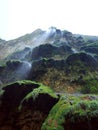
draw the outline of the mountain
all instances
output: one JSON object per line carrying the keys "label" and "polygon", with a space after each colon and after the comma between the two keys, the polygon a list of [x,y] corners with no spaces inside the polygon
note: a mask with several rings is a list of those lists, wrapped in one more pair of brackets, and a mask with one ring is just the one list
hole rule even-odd
{"label": "mountain", "polygon": [[[71,32],[64,30],[63,31],[54,27],[50,27],[47,31],[44,31],[40,29],[36,30],[30,34],[26,34],[25,36],[20,37],[17,39],[9,41],[4,41],[4,42],[0,44],[0,64],[1,62],[0,71],[0,83],[3,84],[9,83],[14,81],[27,79],[44,83],[44,84],[52,87],[56,91],[63,91],[71,93],[78,92],[82,92],[83,86],[86,86],[86,82],[88,82],[91,80],[96,80],[95,83],[95,88],[98,77],[98,37],[93,36],[81,35],[72,34]],[[91,91],[96,91],[94,90],[89,90],[90,93]]]}
{"label": "mountain", "polygon": [[14,53],[21,51],[27,47],[32,49],[33,48],[34,48],[42,44],[46,44],[47,43],[52,44],[53,42],[53,44],[58,46],[59,44],[61,47],[61,43],[63,46],[64,42],[66,45],[75,45],[74,43],[78,42],[79,40],[80,42],[80,39],[75,37],[74,36],[71,32],[66,31],[62,31],[58,29],[57,29],[54,27],[50,27],[47,31],[43,31],[40,29],[35,30],[35,31],[30,34],[25,34],[27,35],[18,38],[14,40],[6,41],[5,42],[2,40],[3,41],[1,45],[0,43],[0,60],[7,58],[7,56],[12,55]]}
{"label": "mountain", "polygon": [[0,39],[0,117],[0,129],[3,130],[39,130],[74,130],[78,129],[83,130],[97,130],[98,128],[98,92],[98,36],[90,36],[77,34],[73,34],[66,30],[61,30],[54,27],[50,27],[49,29],[45,31],[38,29],[31,33],[18,38],[13,40],[7,41]]}

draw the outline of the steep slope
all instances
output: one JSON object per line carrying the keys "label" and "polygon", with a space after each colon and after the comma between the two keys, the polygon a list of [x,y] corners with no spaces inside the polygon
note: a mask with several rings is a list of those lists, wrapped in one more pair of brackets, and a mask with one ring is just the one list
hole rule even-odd
{"label": "steep slope", "polygon": [[98,128],[98,110],[97,112],[98,106],[98,97],[93,95],[81,95],[83,96],[77,95],[62,95],[60,99],[56,105],[54,105],[49,114],[47,118],[43,124],[41,130],[91,130],[97,130]]}
{"label": "steep slope", "polygon": [[48,43],[61,44],[63,42],[64,42],[68,45],[74,45],[75,41],[77,41],[76,39],[72,33],[67,31],[62,31],[58,29],[54,28],[56,27],[52,27],[50,28],[46,31],[43,31],[39,29],[34,31],[34,32],[30,34],[26,34],[26,35],[21,37],[14,40],[6,41],[4,43],[0,44],[0,58],[1,60],[4,59],[10,55],[14,54],[13,53],[22,51],[25,47],[33,48],[38,46],[42,44]]}
{"label": "steep slope", "polygon": [[86,78],[87,79],[89,80],[94,79],[98,80],[98,62],[91,56],[84,53],[78,53],[70,55],[67,59],[63,60],[45,59],[40,60],[33,63],[32,66],[30,73],[31,74],[27,77],[31,80],[33,80],[41,82],[47,85],[52,87],[56,91],[63,92],[67,92],[72,93],[81,91],[83,85],[84,87],[85,83]]}
{"label": "steep slope", "polygon": [[98,37],[81,35],[72,34],[71,32],[64,30],[63,31],[54,27],[50,27],[47,31],[43,31],[39,29],[30,34],[28,34],[17,39],[9,41],[0,40],[0,130],[62,130],[92,130],[90,129],[97,130],[98,128],[98,73]]}
{"label": "steep slope", "polygon": [[[38,81],[50,86],[55,90],[58,91],[62,91],[72,93],[77,92],[84,92],[84,88],[83,91],[82,91],[82,87],[87,85],[88,82],[88,85],[90,80],[93,81],[95,80],[94,84],[95,88],[97,83],[98,77],[98,56],[97,49],[98,41],[97,37],[93,37],[82,35],[77,35],[73,34],[70,32],[66,31],[62,31],[54,27],[50,27],[47,31],[43,31],[39,29],[30,34],[28,34],[24,36],[17,39],[0,44],[1,49],[0,50],[1,56],[0,77],[0,84],[10,83],[11,82],[19,80],[28,79]],[[90,89],[89,89],[88,93],[92,90]],[[7,52],[4,54],[2,53]],[[93,92],[96,90],[92,91]]]}
{"label": "steep slope", "polygon": [[9,55],[10,55],[15,52],[18,51],[22,50],[26,47],[30,46],[31,47],[36,45],[37,44],[38,44],[37,38],[38,40],[42,34],[43,35],[44,33],[45,32],[39,29],[30,34],[26,34],[26,35],[21,37],[14,40],[12,40],[8,41],[3,44],[0,44],[0,60],[4,59],[5,58]]}

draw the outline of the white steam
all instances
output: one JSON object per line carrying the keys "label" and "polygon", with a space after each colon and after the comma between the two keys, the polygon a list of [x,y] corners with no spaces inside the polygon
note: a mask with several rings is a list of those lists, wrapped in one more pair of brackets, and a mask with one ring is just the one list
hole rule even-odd
{"label": "white steam", "polygon": [[32,44],[33,42],[32,47],[32,49],[42,44],[44,44],[48,42],[49,38],[53,35],[55,35],[56,31],[56,28],[54,27],[50,27],[49,29],[43,32],[43,34],[39,35],[33,39]]}

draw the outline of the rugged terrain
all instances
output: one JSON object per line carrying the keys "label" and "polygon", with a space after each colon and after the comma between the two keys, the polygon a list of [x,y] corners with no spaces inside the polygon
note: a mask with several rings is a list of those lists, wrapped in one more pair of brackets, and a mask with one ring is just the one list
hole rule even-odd
{"label": "rugged terrain", "polygon": [[65,30],[61,30],[54,27],[51,27],[46,31],[39,29],[31,33],[14,40],[7,41],[0,39],[0,101],[0,126],[1,130],[13,130],[17,129],[22,130],[58,130],[75,130],[77,129],[92,130],[90,129],[97,130],[98,126],[98,121],[97,117],[98,113],[97,111],[98,107],[98,96],[93,94],[98,94],[98,36],[91,36],[75,34]]}
{"label": "rugged terrain", "polygon": [[[85,90],[84,86],[90,82],[93,81],[94,87],[96,87],[98,80],[97,82],[98,76],[98,37],[95,36],[77,35],[67,31],[62,31],[54,27],[50,27],[47,31],[43,31],[39,29],[30,34],[28,34],[19,38],[14,40],[8,41],[1,40],[0,49],[0,59],[1,64],[0,69],[0,80],[1,84],[4,84],[9,83],[14,81],[27,79],[43,83],[44,84],[50,86],[56,91],[60,91],[72,93],[77,92],[84,92]],[[98,92],[97,88],[93,91],[90,87],[89,90],[86,90],[88,92],[95,93],[93,92]]]}
{"label": "rugged terrain", "polygon": [[98,96],[89,94],[90,95],[84,94],[86,95],[74,94],[66,94],[56,93],[51,89],[50,88],[39,83],[34,82],[25,80],[21,81],[18,81],[11,84],[9,84],[3,87],[0,93],[0,130],[51,130],[74,130],[78,129],[83,130],[88,130],[92,129],[93,130],[97,130],[98,128]]}

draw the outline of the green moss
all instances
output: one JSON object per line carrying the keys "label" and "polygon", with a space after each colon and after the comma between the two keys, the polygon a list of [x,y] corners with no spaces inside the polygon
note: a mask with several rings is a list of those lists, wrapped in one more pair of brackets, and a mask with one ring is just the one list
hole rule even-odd
{"label": "green moss", "polygon": [[[64,130],[63,125],[64,123],[65,125],[68,120],[72,123],[73,122],[74,124],[76,120],[80,120],[80,121],[85,119],[88,120],[89,120],[94,117],[98,117],[98,96],[97,99],[93,100],[88,100],[89,96],[87,95],[83,96],[78,96],[80,97],[74,96],[65,96],[61,97],[59,101],[51,110],[47,118],[43,124],[41,130]],[[94,95],[90,95],[91,97]]]}
{"label": "green moss", "polygon": [[40,85],[40,83],[36,83],[35,81],[27,80],[19,80],[21,81],[17,81],[13,82],[3,85],[3,87],[7,87],[13,85],[14,87],[14,84],[23,85],[27,85],[31,84],[34,85],[35,84]]}
{"label": "green moss", "polygon": [[33,98],[34,101],[38,96],[40,94],[48,94],[52,97],[57,98],[59,97],[52,91],[53,90],[48,87],[43,85],[44,84],[39,84],[40,86],[39,87],[34,89],[33,91],[26,95],[27,96],[23,99],[26,100],[30,100],[28,99]]}
{"label": "green moss", "polygon": [[84,86],[82,88],[82,92],[85,93],[91,93],[98,94],[98,80],[96,79],[86,79],[85,82]]}
{"label": "green moss", "polygon": [[[34,84],[40,85],[39,86],[39,87],[34,89],[24,97],[20,104],[18,109],[21,110],[22,106],[22,104],[25,100],[27,103],[29,99],[34,99],[31,101],[35,101],[35,100],[39,95],[40,94],[47,94],[54,98],[58,98],[58,97],[54,91],[50,88],[46,86],[43,85],[43,84],[30,81]],[[23,80],[22,82],[24,82]]]}
{"label": "green moss", "polygon": [[24,85],[29,84],[27,85],[32,84],[41,84],[39,83],[34,82],[36,81],[26,80],[22,80],[20,81],[16,81],[16,83],[18,83],[20,85]]}
{"label": "green moss", "polygon": [[69,111],[68,106],[69,106],[69,102],[64,99],[64,98],[68,99],[65,97],[61,97],[58,103],[54,106],[50,112],[48,117],[44,123],[43,122],[42,130],[47,130],[45,129],[50,130],[64,130],[62,126],[61,125],[64,121],[64,117],[65,109],[67,113]]}

